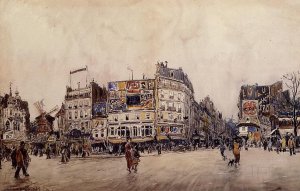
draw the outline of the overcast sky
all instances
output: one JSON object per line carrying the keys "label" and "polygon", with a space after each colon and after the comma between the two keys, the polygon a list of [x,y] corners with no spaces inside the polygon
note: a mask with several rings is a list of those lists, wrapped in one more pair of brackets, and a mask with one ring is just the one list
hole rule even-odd
{"label": "overcast sky", "polygon": [[149,78],[154,77],[156,61],[169,61],[168,66],[174,68],[182,67],[192,81],[195,91],[195,98],[199,101],[209,94],[216,106],[226,117],[237,116],[237,103],[240,86],[244,84],[270,84],[280,79],[283,74],[299,69],[300,51],[300,1],[296,0],[285,1],[279,0],[253,0],[249,1],[231,0],[215,0],[150,1],[146,0],[142,1],[135,0],[126,2],[117,1],[76,0],[26,1],[0,0],[0,94],[9,93],[9,81],[13,82],[13,90],[17,87],[22,98],[28,101],[32,117],[38,115],[32,103],[44,98],[47,110],[56,105],[60,105],[63,101],[69,79],[68,71],[87,65],[91,76],[100,84],[105,84],[109,81],[129,79],[130,72],[125,69],[129,66],[134,69],[134,78],[142,78],[142,72]]}

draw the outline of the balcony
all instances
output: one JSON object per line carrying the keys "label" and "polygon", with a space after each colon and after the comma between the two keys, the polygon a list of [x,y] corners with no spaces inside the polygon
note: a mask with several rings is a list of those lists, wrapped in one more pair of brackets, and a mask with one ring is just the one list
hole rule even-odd
{"label": "balcony", "polygon": [[160,106],[160,110],[161,110],[165,111],[166,107],[164,106]]}
{"label": "balcony", "polygon": [[168,106],[167,111],[171,111],[176,112],[176,108],[174,107],[169,107]]}

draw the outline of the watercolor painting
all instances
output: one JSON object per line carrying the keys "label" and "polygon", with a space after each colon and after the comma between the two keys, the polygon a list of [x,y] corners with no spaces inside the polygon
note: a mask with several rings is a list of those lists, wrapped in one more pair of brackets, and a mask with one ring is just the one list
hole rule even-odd
{"label": "watercolor painting", "polygon": [[300,93],[300,2],[296,0],[254,0],[250,1],[230,0],[77,0],[0,0],[0,190],[7,191],[80,191],[102,190],[107,191],[131,191],[135,190],[164,191],[298,191],[300,187],[298,177],[300,173]]}

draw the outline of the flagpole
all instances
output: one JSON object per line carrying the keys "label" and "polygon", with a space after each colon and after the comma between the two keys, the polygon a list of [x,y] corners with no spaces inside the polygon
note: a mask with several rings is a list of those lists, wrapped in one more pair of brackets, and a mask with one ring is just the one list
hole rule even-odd
{"label": "flagpole", "polygon": [[88,70],[87,64],[86,66],[86,88],[88,86],[87,83]]}
{"label": "flagpole", "polygon": [[71,70],[70,72],[70,89],[71,87]]}

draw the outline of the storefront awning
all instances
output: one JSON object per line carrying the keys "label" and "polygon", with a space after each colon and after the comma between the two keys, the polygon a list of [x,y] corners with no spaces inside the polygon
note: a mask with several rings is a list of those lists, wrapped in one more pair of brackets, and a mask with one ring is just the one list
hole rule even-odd
{"label": "storefront awning", "polygon": [[153,138],[148,137],[146,138],[132,139],[132,142],[137,143],[145,142],[150,141],[154,140],[153,139]]}
{"label": "storefront awning", "polygon": [[124,139],[108,139],[109,142],[115,144],[125,143],[127,141]]}
{"label": "storefront awning", "polygon": [[171,140],[186,140],[186,138],[185,137],[177,136],[170,136],[171,138]]}
{"label": "storefront awning", "polygon": [[158,137],[157,135],[157,140],[168,140],[169,138],[167,136],[163,135],[159,135]]}

